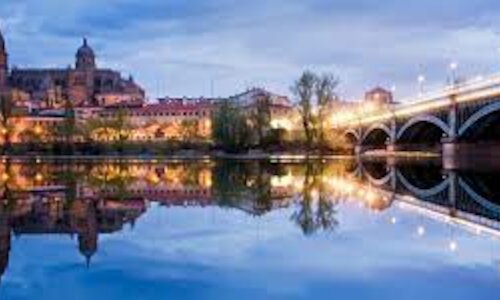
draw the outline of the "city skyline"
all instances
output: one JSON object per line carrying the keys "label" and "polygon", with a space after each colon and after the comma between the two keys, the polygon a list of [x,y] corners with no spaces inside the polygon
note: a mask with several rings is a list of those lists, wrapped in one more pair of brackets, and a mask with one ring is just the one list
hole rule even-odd
{"label": "city skyline", "polygon": [[290,94],[289,88],[303,69],[335,72],[342,80],[339,91],[345,99],[361,98],[364,91],[376,85],[397,88],[396,97],[418,94],[417,78],[420,73],[425,75],[428,88],[445,83],[449,74],[448,66],[452,62],[458,62],[458,75],[475,76],[494,73],[500,65],[500,38],[493,21],[500,13],[500,5],[493,0],[455,1],[453,5],[424,1],[405,3],[390,0],[380,4],[375,1],[337,2],[333,4],[323,0],[307,1],[268,1],[260,0],[248,3],[225,0],[212,1],[208,3],[175,1],[148,1],[140,3],[133,1],[108,2],[84,1],[39,3],[31,0],[17,1],[8,0],[0,9],[0,26],[8,43],[11,65],[21,67],[66,66],[81,38],[87,36],[97,51],[99,64],[118,69],[126,75],[130,73],[145,86],[150,98],[162,96],[212,96],[227,96],[252,86],[262,86],[282,94]]}

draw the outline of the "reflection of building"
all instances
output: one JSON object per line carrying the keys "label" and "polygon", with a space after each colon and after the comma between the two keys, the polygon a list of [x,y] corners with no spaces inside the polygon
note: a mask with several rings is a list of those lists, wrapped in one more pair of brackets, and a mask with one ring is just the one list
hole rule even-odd
{"label": "reflection of building", "polygon": [[[212,176],[213,168],[212,163],[198,164],[173,163],[164,165],[158,164],[132,164],[125,166],[118,164],[109,164],[95,165],[89,170],[87,165],[71,165],[71,169],[61,165],[4,163],[0,165],[0,208],[9,210],[0,211],[0,272],[8,266],[11,237],[11,232],[17,236],[47,234],[76,235],[79,251],[88,263],[98,249],[99,235],[121,231],[126,223],[132,225],[145,212],[150,202],[155,202],[164,207],[198,207],[223,205],[241,210],[252,215],[261,215],[275,209],[289,205],[293,192],[290,187],[283,186],[266,188],[260,197],[251,190],[245,190],[241,197],[237,197],[226,203],[215,195]],[[78,182],[66,181],[66,173],[61,176],[61,172],[74,172],[75,176],[80,175]]]}
{"label": "reflection of building", "polygon": [[85,258],[88,263],[97,250],[99,234],[116,232],[122,229],[125,223],[133,223],[146,209],[144,201],[139,206],[137,202],[117,203],[110,201],[100,201],[92,199],[79,199],[70,203],[57,192],[31,192],[18,195],[25,195],[16,201],[10,212],[0,215],[0,267],[6,267],[8,260],[8,253],[10,249],[10,235],[11,229],[16,235],[47,234],[77,234],[79,251]]}
{"label": "reflection of building", "polygon": [[9,256],[11,245],[11,230],[9,217],[3,210],[0,214],[0,281],[2,276],[5,272],[8,266],[9,260]]}
{"label": "reflection of building", "polygon": [[5,42],[0,32],[0,87],[5,93],[7,89],[20,105],[36,108],[55,108],[64,106],[65,100],[70,100],[74,106],[100,106],[115,105],[119,103],[126,104],[142,104],[145,99],[145,94],[142,88],[134,82],[132,78],[126,79],[122,78],[119,72],[108,69],[101,69],[97,67],[95,54],[85,38],[76,55],[75,67],[56,69],[22,69],[14,67],[9,73]]}

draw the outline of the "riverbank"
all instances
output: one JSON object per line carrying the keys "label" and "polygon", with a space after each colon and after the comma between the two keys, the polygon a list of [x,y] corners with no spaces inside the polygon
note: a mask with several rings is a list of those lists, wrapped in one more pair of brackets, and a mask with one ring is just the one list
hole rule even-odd
{"label": "riverbank", "polygon": [[129,163],[148,163],[186,161],[208,161],[221,159],[228,160],[264,160],[282,162],[300,162],[310,160],[327,160],[354,159],[354,156],[344,155],[316,155],[298,154],[276,153],[257,153],[231,154],[219,152],[210,154],[196,153],[181,153],[173,155],[49,155],[51,154],[43,155],[38,154],[24,155],[1,156],[4,163],[8,158],[11,161],[36,161],[34,162],[50,161],[125,161]]}

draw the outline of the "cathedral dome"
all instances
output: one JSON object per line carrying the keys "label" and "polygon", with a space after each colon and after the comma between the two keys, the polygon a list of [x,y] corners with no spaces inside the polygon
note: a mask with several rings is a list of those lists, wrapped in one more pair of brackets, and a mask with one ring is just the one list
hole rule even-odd
{"label": "cathedral dome", "polygon": [[84,38],[83,41],[83,45],[78,49],[77,53],[77,57],[88,56],[95,56],[93,49],[89,46],[86,38]]}
{"label": "cathedral dome", "polygon": [[86,38],[83,39],[83,44],[78,50],[76,56],[76,68],[80,69],[81,68],[95,68],[95,55],[93,49],[89,46]]}

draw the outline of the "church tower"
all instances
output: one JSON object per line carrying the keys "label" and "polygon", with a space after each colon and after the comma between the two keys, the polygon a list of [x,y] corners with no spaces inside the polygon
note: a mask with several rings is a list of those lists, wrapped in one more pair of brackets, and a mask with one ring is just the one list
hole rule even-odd
{"label": "church tower", "polygon": [[76,54],[76,60],[75,69],[70,72],[68,80],[69,84],[69,98],[73,101],[75,106],[80,106],[89,104],[93,101],[94,93],[94,77],[96,69],[95,56],[93,49],[89,46],[86,38],[84,38],[82,46],[78,50]]}
{"label": "church tower", "polygon": [[5,41],[1,32],[0,30],[0,89],[4,89],[7,85],[8,77],[8,55],[6,51]]}

